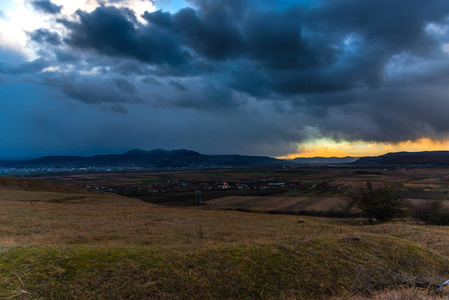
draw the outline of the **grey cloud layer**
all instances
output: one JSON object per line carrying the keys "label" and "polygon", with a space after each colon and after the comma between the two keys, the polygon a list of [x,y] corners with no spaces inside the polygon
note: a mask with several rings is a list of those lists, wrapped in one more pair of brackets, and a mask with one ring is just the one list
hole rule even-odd
{"label": "grey cloud layer", "polygon": [[46,13],[51,14],[57,14],[61,12],[62,6],[59,6],[53,3],[49,0],[39,0],[35,1],[32,1],[31,3],[36,10]]}
{"label": "grey cloud layer", "polygon": [[[278,93],[329,92],[366,84],[376,86],[382,81],[382,72],[385,65],[393,55],[407,51],[423,56],[433,49],[436,41],[426,34],[425,25],[430,22],[442,22],[449,12],[448,1],[434,1],[430,6],[428,1],[420,0],[411,2],[406,0],[390,1],[360,1],[354,0],[328,1],[318,8],[294,7],[281,11],[258,11],[256,5],[243,4],[246,1],[218,1],[198,1],[198,9],[186,8],[174,13],[158,11],[142,15],[150,24],[139,23],[131,11],[112,7],[99,7],[93,13],[78,12],[79,23],[65,23],[71,31],[67,41],[72,46],[84,49],[91,49],[106,55],[132,57],[154,65],[177,65],[200,59],[212,61],[229,60],[249,60],[254,63],[253,72],[260,71],[267,73],[265,83]],[[342,42],[349,34],[355,38],[355,53],[347,53]]]}
{"label": "grey cloud layer", "polygon": [[[314,1],[311,5],[306,1],[279,1],[219,0],[191,0],[191,6],[175,12],[155,11],[136,16],[134,11],[104,3],[91,12],[78,10],[74,18],[59,15],[58,24],[66,31],[39,29],[28,33],[29,39],[38,45],[41,57],[34,62],[13,66],[0,64],[0,70],[9,74],[26,74],[44,72],[35,82],[59,90],[66,98],[132,115],[136,105],[152,111],[162,109],[173,112],[173,128],[179,128],[180,116],[195,116],[213,124],[221,135],[227,131],[210,120],[209,116],[235,121],[233,127],[236,143],[231,143],[235,150],[262,154],[256,149],[263,149],[276,156],[293,150],[294,144],[314,135],[340,139],[396,142],[424,137],[449,138],[449,126],[446,121],[449,74],[448,54],[442,51],[443,43],[449,43],[448,32],[449,1],[401,0],[332,0]],[[33,1],[35,7],[53,14],[59,13],[61,8],[48,1]],[[207,149],[208,141],[216,139],[210,131],[197,126],[198,136],[204,136],[203,149]],[[428,31],[429,23],[441,29],[439,33]],[[245,114],[252,120],[249,130],[237,130],[248,125]],[[175,137],[185,141],[186,135],[180,133]],[[263,133],[257,133],[258,123]]]}
{"label": "grey cloud layer", "polygon": [[96,50],[98,53],[114,57],[129,57],[138,59],[146,63],[155,64],[163,64],[178,65],[184,62],[186,54],[172,37],[159,28],[154,28],[154,30],[148,30],[140,24],[139,25],[133,12],[127,9],[119,9],[112,6],[107,7],[103,6],[98,8],[91,13],[87,13],[82,11],[77,12],[80,22],[70,22],[66,20],[60,20],[71,32],[66,41],[67,45],[82,49],[89,49]]}
{"label": "grey cloud layer", "polygon": [[61,44],[61,40],[59,34],[55,32],[53,32],[47,29],[38,29],[36,30],[28,33],[29,39],[33,41],[41,44],[48,43],[53,45],[57,45]]}

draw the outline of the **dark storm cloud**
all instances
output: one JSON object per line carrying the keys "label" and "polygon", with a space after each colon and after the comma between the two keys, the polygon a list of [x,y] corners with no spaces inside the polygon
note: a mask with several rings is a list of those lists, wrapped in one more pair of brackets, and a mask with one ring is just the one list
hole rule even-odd
{"label": "dark storm cloud", "polygon": [[[29,39],[40,44],[45,57],[13,68],[5,63],[1,67],[4,73],[27,74],[39,72],[50,66],[60,67],[61,72],[45,72],[38,81],[43,85],[59,89],[65,97],[116,112],[133,112],[136,103],[143,112],[150,111],[155,124],[162,123],[174,130],[171,139],[186,141],[188,135],[175,132],[188,127],[182,120],[200,120],[195,128],[195,149],[212,149],[215,142],[222,148],[231,145],[236,152],[282,155],[295,148],[295,143],[311,137],[331,137],[336,139],[397,142],[424,137],[440,138],[449,137],[449,127],[446,115],[449,108],[447,100],[449,77],[449,58],[442,50],[443,43],[449,43],[446,26],[449,13],[449,1],[401,0],[325,0],[311,2],[282,0],[245,1],[229,0],[190,0],[190,7],[171,12],[159,10],[144,13],[139,19],[132,10],[102,4],[92,12],[78,11],[74,18],[58,19],[66,30],[65,34],[42,29],[29,33]],[[432,22],[442,33],[430,33],[426,28]],[[158,111],[165,111],[164,120],[158,116]],[[225,122],[221,128],[215,119]]]}
{"label": "dark storm cloud", "polygon": [[148,84],[150,84],[154,85],[159,86],[163,85],[160,81],[153,77],[148,76],[143,78],[142,78],[141,82]]}
{"label": "dark storm cloud", "polygon": [[116,78],[112,81],[114,81],[116,87],[117,87],[121,90],[126,93],[133,94],[135,94],[136,90],[135,86],[130,82],[129,81],[122,78]]}
{"label": "dark storm cloud", "polygon": [[146,12],[142,17],[152,24],[153,26],[166,29],[168,34],[176,36],[180,42],[193,50],[198,54],[208,59],[219,60],[233,58],[241,56],[245,51],[244,42],[244,38],[240,29],[239,30],[241,13],[245,5],[243,1],[194,1],[199,9],[188,8],[184,8],[173,14],[159,10],[151,13]]}
{"label": "dark storm cloud", "polygon": [[56,14],[60,13],[63,6],[59,6],[55,4],[48,0],[40,0],[36,1],[32,1],[31,3],[36,10],[46,13],[51,14]]}
{"label": "dark storm cloud", "polygon": [[60,63],[75,63],[79,61],[79,57],[75,54],[70,52],[57,49],[54,53],[56,57],[57,62]]}
{"label": "dark storm cloud", "polygon": [[150,72],[146,66],[134,61],[126,60],[122,60],[124,61],[120,61],[117,65],[115,65],[113,70],[118,73],[125,76],[136,75],[146,75],[150,74]]}
{"label": "dark storm cloud", "polygon": [[100,80],[92,76],[78,76],[74,74],[66,74],[62,75],[49,73],[44,74],[41,84],[59,88],[67,97],[80,101],[87,104],[93,104],[97,105],[102,104],[111,104],[115,107],[120,104],[125,103],[141,103],[143,102],[139,95],[136,94],[135,86],[127,80],[119,78],[112,79]]}
{"label": "dark storm cloud", "polygon": [[59,34],[46,29],[38,29],[36,30],[28,33],[29,39],[38,43],[48,43],[53,45],[57,45],[61,44],[61,40]]}
{"label": "dark storm cloud", "polygon": [[52,64],[47,60],[42,58],[38,58],[38,59],[32,61],[28,61],[21,63],[17,65],[7,65],[1,69],[0,68],[0,72],[1,72],[13,75],[24,74],[29,74],[41,72],[44,69],[50,66]]}
{"label": "dark storm cloud", "polygon": [[172,16],[172,14],[168,12],[163,12],[162,10],[158,10],[156,11],[151,13],[147,11],[142,15],[143,18],[149,22],[160,27],[169,29],[173,27]]}
{"label": "dark storm cloud", "polygon": [[[448,138],[449,128],[447,121],[446,112],[449,107],[447,100],[447,83],[449,79],[446,69],[446,80],[438,82],[415,81],[411,84],[400,82],[395,82],[374,90],[372,89],[360,88],[322,95],[316,94],[303,96],[295,101],[291,101],[292,106],[295,111],[300,111],[308,116],[307,125],[319,130],[320,136],[331,137],[337,140],[359,140],[395,143],[408,140],[416,140],[424,137],[438,139]],[[437,70],[436,74],[426,73],[431,79],[441,73]]]}
{"label": "dark storm cloud", "polygon": [[168,96],[160,96],[160,99],[164,99],[163,104],[164,107],[175,108],[184,108],[197,110],[203,113],[211,112],[220,113],[232,113],[236,108],[240,106],[239,100],[235,98],[229,90],[221,87],[213,86],[209,86],[195,85],[195,89],[187,89],[181,82],[171,81],[168,86],[173,86],[178,93],[172,93]]}
{"label": "dark storm cloud", "polygon": [[163,64],[178,65],[183,63],[187,56],[174,38],[157,28],[148,29],[137,23],[134,14],[127,9],[121,9],[111,6],[102,6],[89,13],[82,11],[77,11],[80,22],[72,22],[65,20],[60,20],[71,32],[65,43],[69,45],[81,49],[95,50],[97,52],[106,55],[118,57],[132,57],[151,64]]}
{"label": "dark storm cloud", "polygon": [[267,12],[249,18],[246,27],[245,34],[247,41],[248,54],[250,58],[258,62],[266,68],[275,70],[282,69],[287,69],[304,70],[319,66],[319,53],[310,48],[307,41],[303,36],[301,26],[295,18],[287,15],[271,12]]}
{"label": "dark storm cloud", "polygon": [[388,45],[388,49],[392,52],[410,48],[417,50],[423,50],[429,46],[430,41],[425,33],[425,25],[429,22],[438,22],[443,20],[447,16],[449,5],[446,1],[441,0],[433,1],[431,6],[426,0],[416,0],[412,2],[405,0],[397,0],[393,2],[385,0],[369,1],[345,0],[339,1],[328,1],[325,6],[316,9],[306,14],[300,13],[312,30],[320,31],[333,30],[329,37],[338,38],[345,34],[353,32],[358,33],[363,39],[381,44]]}
{"label": "dark storm cloud", "polygon": [[[419,0],[411,2],[406,0],[390,1],[383,0],[374,1],[341,0],[343,1],[328,1],[325,6],[313,10],[309,13],[299,12],[312,36],[321,35],[326,32],[325,37],[328,42],[337,44],[341,39],[352,35],[355,41],[356,53],[350,56],[354,61],[348,64],[342,72],[342,79],[354,82],[361,81],[371,86],[378,86],[381,82],[384,68],[393,55],[405,52],[410,52],[420,56],[425,56],[433,49],[437,42],[425,33],[425,25],[430,22],[441,22],[449,13],[449,1],[436,1],[431,4],[427,1]],[[354,79],[354,76],[363,76],[358,80]]]}
{"label": "dark storm cloud", "polygon": [[186,86],[179,81],[171,80],[169,83],[169,85],[181,91],[186,91],[189,89]]}
{"label": "dark storm cloud", "polygon": [[[449,7],[448,1],[438,1],[431,5],[425,0],[414,1],[412,5],[407,0],[389,1],[360,1],[354,0],[326,1],[320,6],[312,8],[301,6],[272,11],[258,10],[256,4],[249,4],[245,1],[193,1],[197,8],[184,8],[175,13],[160,11],[146,12],[142,17],[150,23],[146,25],[136,21],[131,12],[116,8],[101,6],[91,13],[78,11],[79,22],[64,22],[71,31],[66,43],[77,48],[91,49],[106,55],[135,58],[155,66],[169,65],[173,74],[190,60],[189,68],[198,65],[200,59],[213,61],[232,60],[237,69],[236,75],[243,74],[238,65],[243,60],[250,60],[254,65],[254,77],[262,72],[266,80],[265,84],[272,93],[286,95],[306,93],[327,93],[362,86],[376,87],[382,83],[384,67],[394,55],[407,51],[423,56],[435,48],[436,42],[425,31],[425,25],[429,22],[441,22],[447,14]],[[238,84],[242,79],[237,75],[232,86],[251,93],[256,87]],[[195,55],[190,57],[181,49],[190,49]]]}
{"label": "dark storm cloud", "polygon": [[244,51],[243,44],[243,38],[230,17],[224,10],[211,11],[210,14],[201,15],[202,11],[198,12],[190,8],[186,8],[181,10],[173,16],[173,22],[174,30],[184,44],[190,47],[197,53],[209,59],[222,59],[239,56]]}

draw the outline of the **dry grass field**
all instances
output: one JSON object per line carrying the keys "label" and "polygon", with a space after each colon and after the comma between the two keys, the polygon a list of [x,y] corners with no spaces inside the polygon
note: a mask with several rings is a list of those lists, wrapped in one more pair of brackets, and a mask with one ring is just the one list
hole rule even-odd
{"label": "dry grass field", "polygon": [[345,200],[341,197],[318,197],[314,196],[304,197],[293,197],[285,196],[281,197],[259,196],[240,197],[236,196],[229,197],[226,197],[214,199],[207,201],[206,204],[209,207],[221,209],[238,210],[257,212],[261,212],[297,214],[303,212],[327,213],[341,211],[345,204]]}
{"label": "dry grass field", "polygon": [[[424,226],[405,220],[379,225],[368,225],[362,220],[320,218],[301,216],[254,213],[220,210],[208,205],[184,208],[159,206],[133,199],[86,189],[76,186],[25,179],[0,178],[0,298],[21,299],[139,299],[146,298],[169,299],[241,298],[314,299],[366,299],[414,299],[445,298],[444,289],[418,288],[422,284],[437,284],[449,279],[449,232],[445,227]],[[302,197],[284,197],[289,201]],[[225,203],[225,199],[212,200]],[[230,203],[239,199],[226,199]],[[303,197],[302,201],[313,201]]]}
{"label": "dry grass field", "polygon": [[[272,196],[250,196],[246,197],[236,196],[229,196],[208,200],[205,205],[212,208],[257,212],[290,214],[329,215],[337,215],[346,206],[345,191],[365,185],[367,181],[371,182],[375,185],[387,184],[400,191],[407,202],[411,204],[418,204],[424,201],[437,199],[443,201],[443,206],[449,207],[449,192],[449,172],[444,169],[380,170],[338,169],[312,170],[295,173],[290,172],[271,174],[271,177],[280,176],[279,179],[288,179],[298,186],[302,185],[310,188],[303,190],[297,190],[293,193],[287,191],[281,194]],[[325,183],[328,187],[327,191],[320,189],[319,185]]]}

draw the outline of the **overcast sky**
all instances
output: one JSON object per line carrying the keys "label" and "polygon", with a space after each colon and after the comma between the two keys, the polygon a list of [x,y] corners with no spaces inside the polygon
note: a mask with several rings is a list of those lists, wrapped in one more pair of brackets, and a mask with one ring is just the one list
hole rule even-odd
{"label": "overcast sky", "polygon": [[429,150],[447,148],[449,136],[449,0],[324,0],[320,1],[292,0],[113,0],[107,1],[85,0],[2,0],[0,13],[0,158],[33,157],[54,154],[87,155],[124,152],[133,148],[151,149],[156,148],[174,149],[185,148],[208,154],[227,154],[232,153],[277,156],[303,156],[345,154],[361,155],[393,150]]}

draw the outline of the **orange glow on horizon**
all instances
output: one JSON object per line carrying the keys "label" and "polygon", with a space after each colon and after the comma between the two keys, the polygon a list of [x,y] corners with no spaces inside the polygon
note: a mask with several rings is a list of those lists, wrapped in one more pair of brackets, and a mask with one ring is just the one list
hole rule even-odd
{"label": "orange glow on horizon", "polygon": [[298,149],[296,153],[289,154],[278,158],[283,159],[291,159],[299,157],[304,157],[308,158],[313,157],[341,157],[352,156],[357,157],[382,155],[391,152],[400,152],[405,151],[409,152],[430,151],[449,150],[449,140],[439,141],[432,140],[427,138],[423,138],[415,141],[407,141],[394,144],[392,143],[381,143],[358,141],[354,142],[342,141],[336,141],[324,138],[324,139],[311,140],[300,144],[298,144]]}

